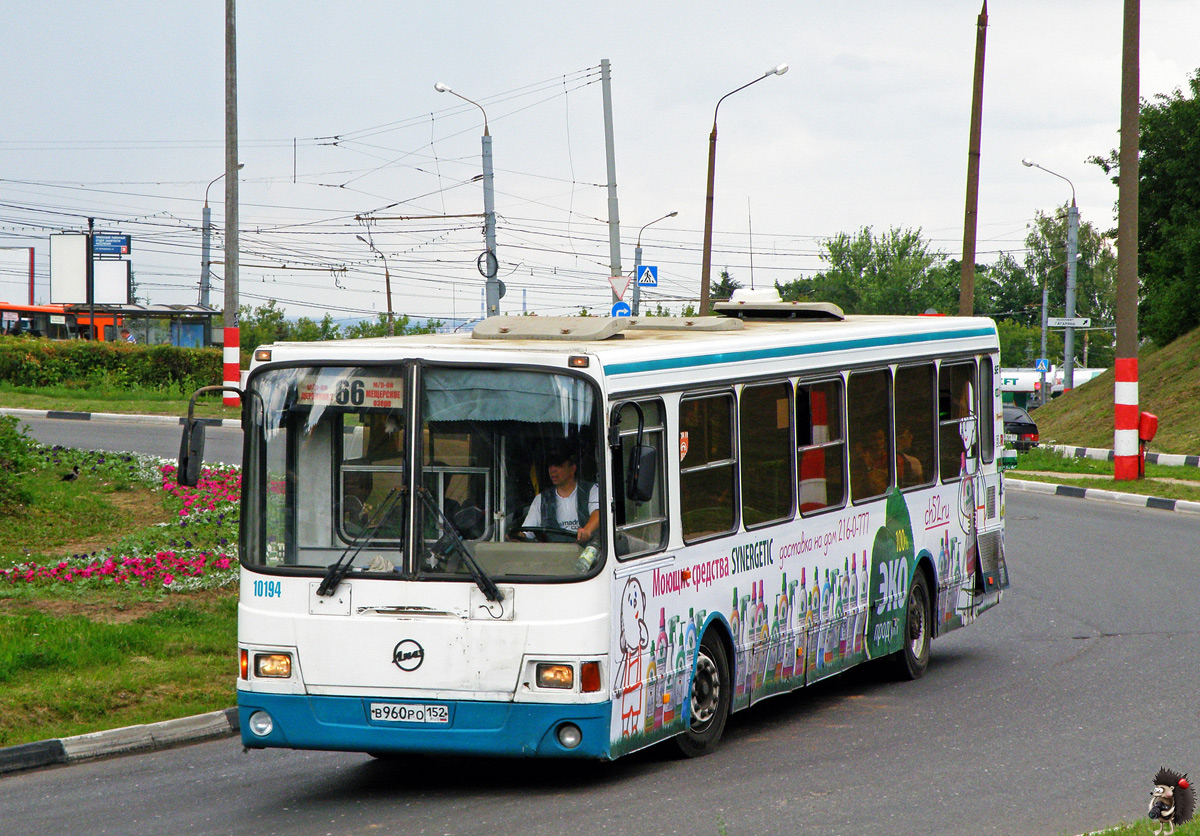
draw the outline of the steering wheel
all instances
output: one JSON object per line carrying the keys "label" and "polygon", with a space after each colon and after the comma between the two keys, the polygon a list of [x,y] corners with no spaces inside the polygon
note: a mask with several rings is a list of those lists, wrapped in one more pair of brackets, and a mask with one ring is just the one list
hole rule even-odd
{"label": "steering wheel", "polygon": [[576,532],[555,527],[535,526],[520,526],[510,531],[510,536],[514,537],[520,533],[532,534],[535,540],[542,543],[552,542],[557,543],[578,543]]}

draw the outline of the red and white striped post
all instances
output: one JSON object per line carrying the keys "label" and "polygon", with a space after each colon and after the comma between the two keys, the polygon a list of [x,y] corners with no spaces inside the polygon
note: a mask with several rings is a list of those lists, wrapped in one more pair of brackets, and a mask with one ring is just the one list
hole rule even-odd
{"label": "red and white striped post", "polygon": [[[230,387],[240,387],[240,328],[236,324],[231,327],[224,327],[223,368],[223,385]],[[225,392],[223,396],[223,403],[228,406],[237,406],[241,400],[236,393]]]}
{"label": "red and white striped post", "polygon": [[1136,357],[1115,359],[1115,378],[1114,407],[1115,411],[1114,454],[1114,480],[1135,480],[1139,478],[1139,437],[1138,361]]}

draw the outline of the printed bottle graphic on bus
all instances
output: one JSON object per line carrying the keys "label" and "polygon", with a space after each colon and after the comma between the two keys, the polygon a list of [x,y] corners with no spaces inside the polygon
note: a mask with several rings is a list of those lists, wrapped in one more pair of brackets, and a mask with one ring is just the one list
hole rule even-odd
{"label": "printed bottle graphic on bus", "polygon": [[893,488],[886,501],[885,523],[876,533],[871,554],[870,597],[876,601],[868,612],[867,646],[868,656],[875,658],[893,652],[901,647],[901,629],[904,623],[904,610],[909,586],[915,566],[912,527],[906,502],[898,490]]}

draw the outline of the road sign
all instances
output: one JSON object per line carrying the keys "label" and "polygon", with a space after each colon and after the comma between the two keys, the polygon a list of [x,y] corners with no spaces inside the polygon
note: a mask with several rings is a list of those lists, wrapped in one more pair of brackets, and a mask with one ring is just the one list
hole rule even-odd
{"label": "road sign", "polygon": [[657,266],[645,265],[641,265],[638,269],[637,282],[638,286],[643,287],[657,287]]}
{"label": "road sign", "polygon": [[1041,372],[1049,372],[1049,364],[1047,358],[1037,358],[1035,366],[1036,371]]}
{"label": "road sign", "polygon": [[1049,317],[1047,320],[1048,327],[1057,328],[1085,328],[1090,327],[1091,322],[1090,318],[1074,317],[1076,318],[1056,317]]}
{"label": "road sign", "polygon": [[618,301],[613,304],[611,310],[611,316],[616,317],[628,317],[632,315],[632,310],[629,304],[622,301]]}
{"label": "road sign", "polygon": [[621,300],[631,281],[631,276],[610,276],[609,279],[614,294],[618,300]]}
{"label": "road sign", "polygon": [[94,255],[119,255],[130,254],[130,235],[94,233],[92,237],[92,250]]}

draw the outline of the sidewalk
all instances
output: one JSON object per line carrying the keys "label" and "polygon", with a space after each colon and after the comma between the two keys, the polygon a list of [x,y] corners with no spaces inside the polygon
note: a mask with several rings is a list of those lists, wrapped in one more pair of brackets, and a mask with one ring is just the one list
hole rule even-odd
{"label": "sidewalk", "polygon": [[[0,415],[9,415],[20,418],[31,418],[90,421],[117,421],[131,423],[159,423],[183,426],[186,418],[179,416],[92,412],[79,412],[0,407]],[[240,419],[200,418],[201,422],[209,426],[226,427],[241,427]]]}

